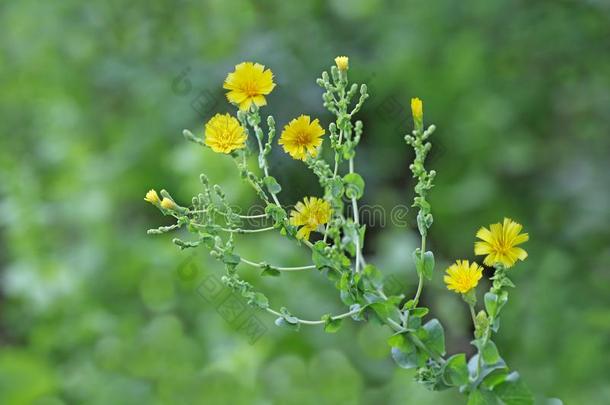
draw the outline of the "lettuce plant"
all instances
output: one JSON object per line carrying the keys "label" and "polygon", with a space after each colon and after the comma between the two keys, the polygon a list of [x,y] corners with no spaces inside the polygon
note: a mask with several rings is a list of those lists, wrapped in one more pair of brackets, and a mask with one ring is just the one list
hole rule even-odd
{"label": "lettuce plant", "polygon": [[[205,124],[203,138],[184,130],[185,138],[234,160],[239,175],[265,206],[264,214],[242,215],[236,211],[220,185],[211,185],[205,175],[201,175],[202,190],[188,203],[176,202],[167,190],[150,190],[145,198],[165,215],[175,217],[175,224],[148,230],[149,234],[163,234],[184,227],[194,236],[191,240],[172,239],[180,249],[204,247],[224,266],[223,284],[247,298],[248,304],[274,316],[276,325],[298,330],[302,326],[323,327],[326,332],[335,333],[345,321],[363,322],[373,321],[392,331],[388,341],[392,358],[400,368],[415,369],[415,379],[433,391],[455,388],[468,397],[468,404],[532,404],[532,396],[516,371],[512,371],[500,355],[493,338],[500,330],[500,316],[514,285],[509,277],[514,265],[528,256],[519,245],[529,240],[521,225],[508,218],[477,231],[474,253],[483,257],[483,264],[493,269],[491,288],[484,295],[484,302],[477,307],[476,287],[483,276],[482,264],[459,259],[447,269],[444,280],[449,290],[461,295],[472,316],[476,353],[468,359],[465,353],[446,354],[444,329],[440,321],[429,315],[429,309],[419,303],[425,280],[430,280],[435,268],[434,253],[427,248],[426,240],[433,223],[432,208],[427,198],[434,185],[436,171],[426,169],[425,163],[432,146],[429,139],[435,130],[435,125],[424,126],[423,102],[417,98],[410,100],[414,130],[404,138],[416,153],[410,169],[415,180],[413,207],[417,208],[417,225],[421,244],[412,254],[418,278],[417,290],[411,295],[407,290],[395,296],[385,290],[382,272],[364,257],[366,227],[359,222],[358,204],[365,191],[365,181],[355,168],[354,157],[363,133],[363,123],[355,118],[369,95],[365,84],[349,84],[349,58],[342,56],[336,58],[330,72],[324,71],[317,82],[322,89],[323,106],[335,117],[325,128],[317,118],[300,115],[285,125],[276,143],[290,156],[302,162],[319,179],[320,191],[319,196],[310,196],[295,204],[280,199],[281,185],[270,173],[268,159],[276,141],[276,122],[270,114],[262,124],[261,111],[275,86],[273,72],[259,63],[245,62],[237,65],[224,82],[228,100],[238,108],[236,114],[217,114]],[[260,269],[261,275],[278,276],[283,272],[300,271],[320,272],[335,286],[346,309],[342,314],[322,314],[319,319],[302,319],[291,309],[271,303],[267,297],[239,275],[239,266],[252,266]],[[255,233],[276,232],[311,251],[311,264],[292,267],[250,260],[240,255],[235,245],[234,234]],[[243,226],[250,219],[266,219],[269,226],[256,228]],[[247,157],[252,154],[258,155],[257,167],[252,168]],[[331,153],[321,153],[328,147]]]}

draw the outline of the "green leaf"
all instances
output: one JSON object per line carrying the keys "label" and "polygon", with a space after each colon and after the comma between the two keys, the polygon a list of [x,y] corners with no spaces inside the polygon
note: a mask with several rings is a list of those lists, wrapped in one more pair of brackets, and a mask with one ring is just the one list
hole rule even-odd
{"label": "green leaf", "polygon": [[267,188],[270,193],[275,194],[279,193],[282,189],[281,187],[275,178],[271,176],[267,176],[263,178],[263,181]]}
{"label": "green leaf", "polygon": [[286,319],[282,317],[278,317],[275,321],[276,326],[285,327],[291,329],[295,331],[298,331],[300,327],[299,323],[294,324],[294,323],[287,322]]}
{"label": "green leaf", "polygon": [[382,324],[385,324],[387,319],[396,315],[397,308],[392,304],[385,301],[380,301],[369,304],[369,308],[371,308],[379,319]]}
{"label": "green leaf", "polygon": [[388,338],[387,342],[390,347],[396,348],[400,350],[405,353],[409,353],[415,351],[415,346],[408,338],[404,333],[396,333]]}
{"label": "green leaf", "polygon": [[451,386],[459,386],[463,385],[468,384],[469,380],[469,374],[467,366],[465,354],[461,353],[452,356],[449,358],[443,367],[443,378],[446,383]]}
{"label": "green leaf", "polygon": [[430,251],[425,252],[422,258],[420,249],[416,249],[413,253],[413,259],[415,263],[418,275],[423,276],[430,280],[432,277],[435,264],[434,254]]}
{"label": "green leaf", "polygon": [[359,310],[359,312],[357,312],[353,315],[351,316],[353,320],[363,321],[364,319],[362,315],[363,311],[365,310],[366,306],[362,306],[359,304],[351,304],[349,308],[350,312],[353,311]]}
{"label": "green leaf", "polygon": [[329,180],[327,184],[327,186],[330,191],[330,193],[334,199],[340,199],[342,196],[344,192],[343,180],[339,177],[335,177],[335,178]]}
{"label": "green leaf", "polygon": [[498,297],[495,293],[487,292],[484,296],[484,302],[487,313],[488,312],[489,316],[493,318],[496,316],[498,307]]}
{"label": "green leaf", "polygon": [[419,352],[415,349],[407,353],[397,348],[392,348],[391,353],[392,357],[399,367],[403,368],[408,369],[414,368],[422,366],[425,362],[427,357],[423,353]]}
{"label": "green leaf", "polygon": [[263,309],[268,308],[269,304],[268,298],[263,294],[259,292],[255,292],[250,299],[251,302],[258,307]]}
{"label": "green leaf", "polygon": [[[433,319],[424,324],[422,329],[426,331],[420,339],[425,343],[427,347],[435,352],[440,355],[445,355],[445,340],[443,327],[437,319]],[[421,331],[421,328],[418,332],[418,336],[420,335],[419,331]]]}
{"label": "green leaf", "polygon": [[507,301],[508,295],[506,291],[502,291],[499,295],[489,292],[486,293],[484,297],[485,307],[490,317],[495,318],[498,314]]}
{"label": "green leaf", "polygon": [[497,370],[507,370],[506,363],[501,359],[496,363],[491,365],[483,363],[483,364],[479,372],[477,372],[477,369],[479,354],[475,354],[469,359],[468,364],[469,374],[472,376],[478,376],[477,380],[474,383],[475,387],[489,375]]}
{"label": "green leaf", "polygon": [[383,285],[383,277],[381,273],[375,266],[371,264],[368,264],[364,267],[363,272],[364,276],[369,280],[374,287],[379,288]]}
{"label": "green leaf", "polygon": [[313,245],[312,252],[312,260],[314,265],[320,270],[327,268],[332,268],[333,262],[325,254],[325,250],[326,244],[322,241],[318,241]]}
{"label": "green leaf", "polygon": [[262,271],[261,272],[261,276],[267,276],[276,277],[280,276],[281,272],[278,270],[265,263],[263,263]]}
{"label": "green leaf", "polygon": [[414,317],[421,318],[428,314],[429,310],[428,308],[424,307],[417,307],[419,308],[414,308],[409,311],[409,315]]}
{"label": "green leaf", "polygon": [[360,199],[364,192],[365,185],[364,181],[360,175],[356,173],[350,173],[344,176],[343,180],[345,184],[345,192],[348,198],[353,198]]}
{"label": "green leaf", "polygon": [[209,249],[212,249],[215,245],[215,240],[214,236],[208,233],[205,233],[201,232],[200,235],[200,239],[205,246]]}
{"label": "green leaf", "polygon": [[325,322],[324,327],[325,332],[329,333],[333,333],[337,332],[340,328],[342,324],[342,319],[332,319],[332,316],[329,314],[325,314],[327,315],[323,315],[321,319]]}
{"label": "green leaf", "polygon": [[271,217],[274,221],[276,223],[280,223],[286,219],[287,215],[285,210],[277,205],[271,203],[267,205],[265,209],[265,213]]}
{"label": "green leaf", "polygon": [[481,383],[482,385],[491,390],[496,386],[506,381],[506,380],[510,374],[507,368],[502,369],[497,369],[493,371],[486,376]]}
{"label": "green leaf", "polygon": [[490,365],[498,363],[501,359],[497,348],[493,341],[489,340],[485,344],[482,349],[482,359],[486,364]]}
{"label": "green leaf", "polygon": [[280,313],[281,313],[283,318],[288,322],[292,324],[297,324],[298,322],[298,318],[291,315],[291,314],[285,307],[281,307],[283,308],[280,308]]}
{"label": "green leaf", "polygon": [[275,325],[280,326],[288,327],[294,330],[299,330],[300,324],[297,318],[291,315],[289,311],[283,306],[280,310],[281,316],[275,320]]}
{"label": "green leaf", "polygon": [[240,256],[237,255],[232,253],[225,253],[222,257],[222,262],[226,264],[232,265],[236,266],[235,265],[239,264],[241,260]]}
{"label": "green leaf", "polygon": [[467,405],[501,405],[498,400],[496,396],[492,392],[485,390],[478,389],[471,392],[468,398]]}
{"label": "green leaf", "polygon": [[[422,322],[422,318],[413,316],[409,316],[407,319],[406,326],[407,329],[413,331],[417,330],[417,329],[421,328]],[[425,336],[427,336],[427,332],[425,330],[421,329],[421,333]]]}
{"label": "green leaf", "polygon": [[413,299],[409,299],[403,306],[403,309],[412,309],[415,305],[416,304],[414,300]]}
{"label": "green leaf", "polygon": [[510,405],[534,405],[534,399],[532,394],[523,381],[519,378],[518,373],[511,373],[503,383],[496,386],[493,391],[503,402],[503,404]]}

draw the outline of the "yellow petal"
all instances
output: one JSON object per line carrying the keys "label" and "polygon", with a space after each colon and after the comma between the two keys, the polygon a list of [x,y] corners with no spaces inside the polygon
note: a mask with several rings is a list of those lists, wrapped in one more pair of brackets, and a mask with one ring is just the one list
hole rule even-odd
{"label": "yellow petal", "polygon": [[303,228],[300,228],[296,235],[297,238],[300,239],[308,240],[311,232],[311,230],[309,227],[305,226],[301,227]]}
{"label": "yellow petal", "polygon": [[476,237],[490,243],[492,242],[493,236],[489,229],[485,228],[486,227],[482,227],[476,232]]}
{"label": "yellow petal", "polygon": [[511,249],[514,254],[521,260],[525,260],[528,256],[527,252],[523,249],[518,247],[514,247],[516,248]]}
{"label": "yellow petal", "polygon": [[475,242],[474,249],[475,255],[484,255],[488,254],[492,251],[492,247],[489,243],[480,241],[476,241],[478,242]]}
{"label": "yellow petal", "polygon": [[529,240],[529,234],[527,233],[523,233],[525,234],[520,234],[515,237],[512,243],[514,247],[515,246],[525,242]]}
{"label": "yellow petal", "polygon": [[264,96],[260,95],[256,96],[255,95],[252,99],[254,103],[255,104],[260,107],[260,106],[264,106],[267,104],[266,99]]}

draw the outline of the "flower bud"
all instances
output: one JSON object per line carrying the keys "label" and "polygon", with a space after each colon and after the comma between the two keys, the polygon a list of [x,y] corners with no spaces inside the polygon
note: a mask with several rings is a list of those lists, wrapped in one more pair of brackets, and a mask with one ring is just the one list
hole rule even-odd
{"label": "flower bud", "polygon": [[338,69],[341,71],[347,71],[349,68],[349,58],[346,56],[338,56],[334,60]]}
{"label": "flower bud", "polygon": [[478,338],[484,336],[485,332],[489,327],[490,323],[489,324],[489,320],[485,311],[481,311],[476,315],[475,320],[475,337]]}
{"label": "flower bud", "polygon": [[158,205],[160,203],[160,199],[157,193],[153,188],[146,193],[144,200],[154,205]]}
{"label": "flower bud", "polygon": [[411,101],[411,109],[413,118],[416,124],[416,127],[420,127],[423,121],[423,105],[422,101],[418,98],[412,98]]}
{"label": "flower bud", "polygon": [[177,204],[176,206],[175,202],[168,198],[163,198],[163,199],[160,204],[162,208],[166,209],[167,210],[174,210],[177,208]]}

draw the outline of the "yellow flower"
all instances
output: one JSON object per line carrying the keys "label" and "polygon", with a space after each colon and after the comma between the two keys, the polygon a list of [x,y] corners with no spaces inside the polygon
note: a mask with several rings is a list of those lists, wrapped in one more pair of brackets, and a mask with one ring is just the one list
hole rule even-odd
{"label": "yellow flower", "polygon": [[296,210],[291,211],[290,225],[302,227],[297,233],[296,238],[308,240],[311,232],[316,230],[319,225],[325,224],[330,220],[331,214],[331,208],[329,203],[322,199],[314,197],[305,197],[303,201],[296,204]]}
{"label": "yellow flower", "polygon": [[338,69],[342,71],[345,71],[349,69],[349,58],[346,56],[338,56],[334,60]]}
{"label": "yellow flower", "polygon": [[325,131],[320,125],[318,119],[316,119],[310,122],[310,117],[306,115],[302,115],[297,118],[292,120],[289,124],[285,126],[278,143],[283,146],[284,150],[291,155],[294,159],[305,160],[308,153],[314,158],[317,154],[317,148],[323,143],[321,138]]}
{"label": "yellow flower", "polygon": [[246,132],[237,119],[228,114],[217,114],[207,122],[205,126],[205,144],[211,148],[215,152],[228,154],[234,150],[244,148],[247,137]]}
{"label": "yellow flower", "polygon": [[146,193],[144,200],[152,204],[157,205],[160,203],[160,200],[158,195],[156,191],[152,189]]}
{"label": "yellow flower", "polygon": [[265,66],[257,63],[249,62],[243,62],[235,66],[235,72],[229,73],[222,88],[229,90],[226,96],[229,101],[234,104],[239,105],[240,110],[248,110],[253,103],[258,106],[262,106],[266,105],[266,100],[264,96],[269,94],[275,86],[273,79],[273,72],[269,69],[265,70]]}
{"label": "yellow flower", "polygon": [[171,199],[167,198],[164,197],[160,204],[162,208],[169,210],[173,210],[177,208],[177,206]]}
{"label": "yellow flower", "polygon": [[508,218],[504,218],[503,223],[498,223],[490,225],[490,229],[482,227],[477,231],[476,235],[481,241],[475,242],[475,255],[487,255],[484,260],[484,264],[491,266],[499,263],[508,268],[513,266],[517,260],[522,260],[526,259],[528,255],[525,250],[516,246],[529,240],[529,235],[526,233],[521,234],[522,225],[515,222]]}
{"label": "yellow flower", "polygon": [[447,274],[443,277],[448,289],[460,293],[465,294],[477,286],[478,283],[482,276],[482,272],[483,268],[474,262],[471,265],[468,260],[458,260],[446,270]]}
{"label": "yellow flower", "polygon": [[421,122],[423,118],[423,105],[422,101],[418,98],[412,98],[411,101],[411,105],[412,115],[415,121],[419,121]]}

